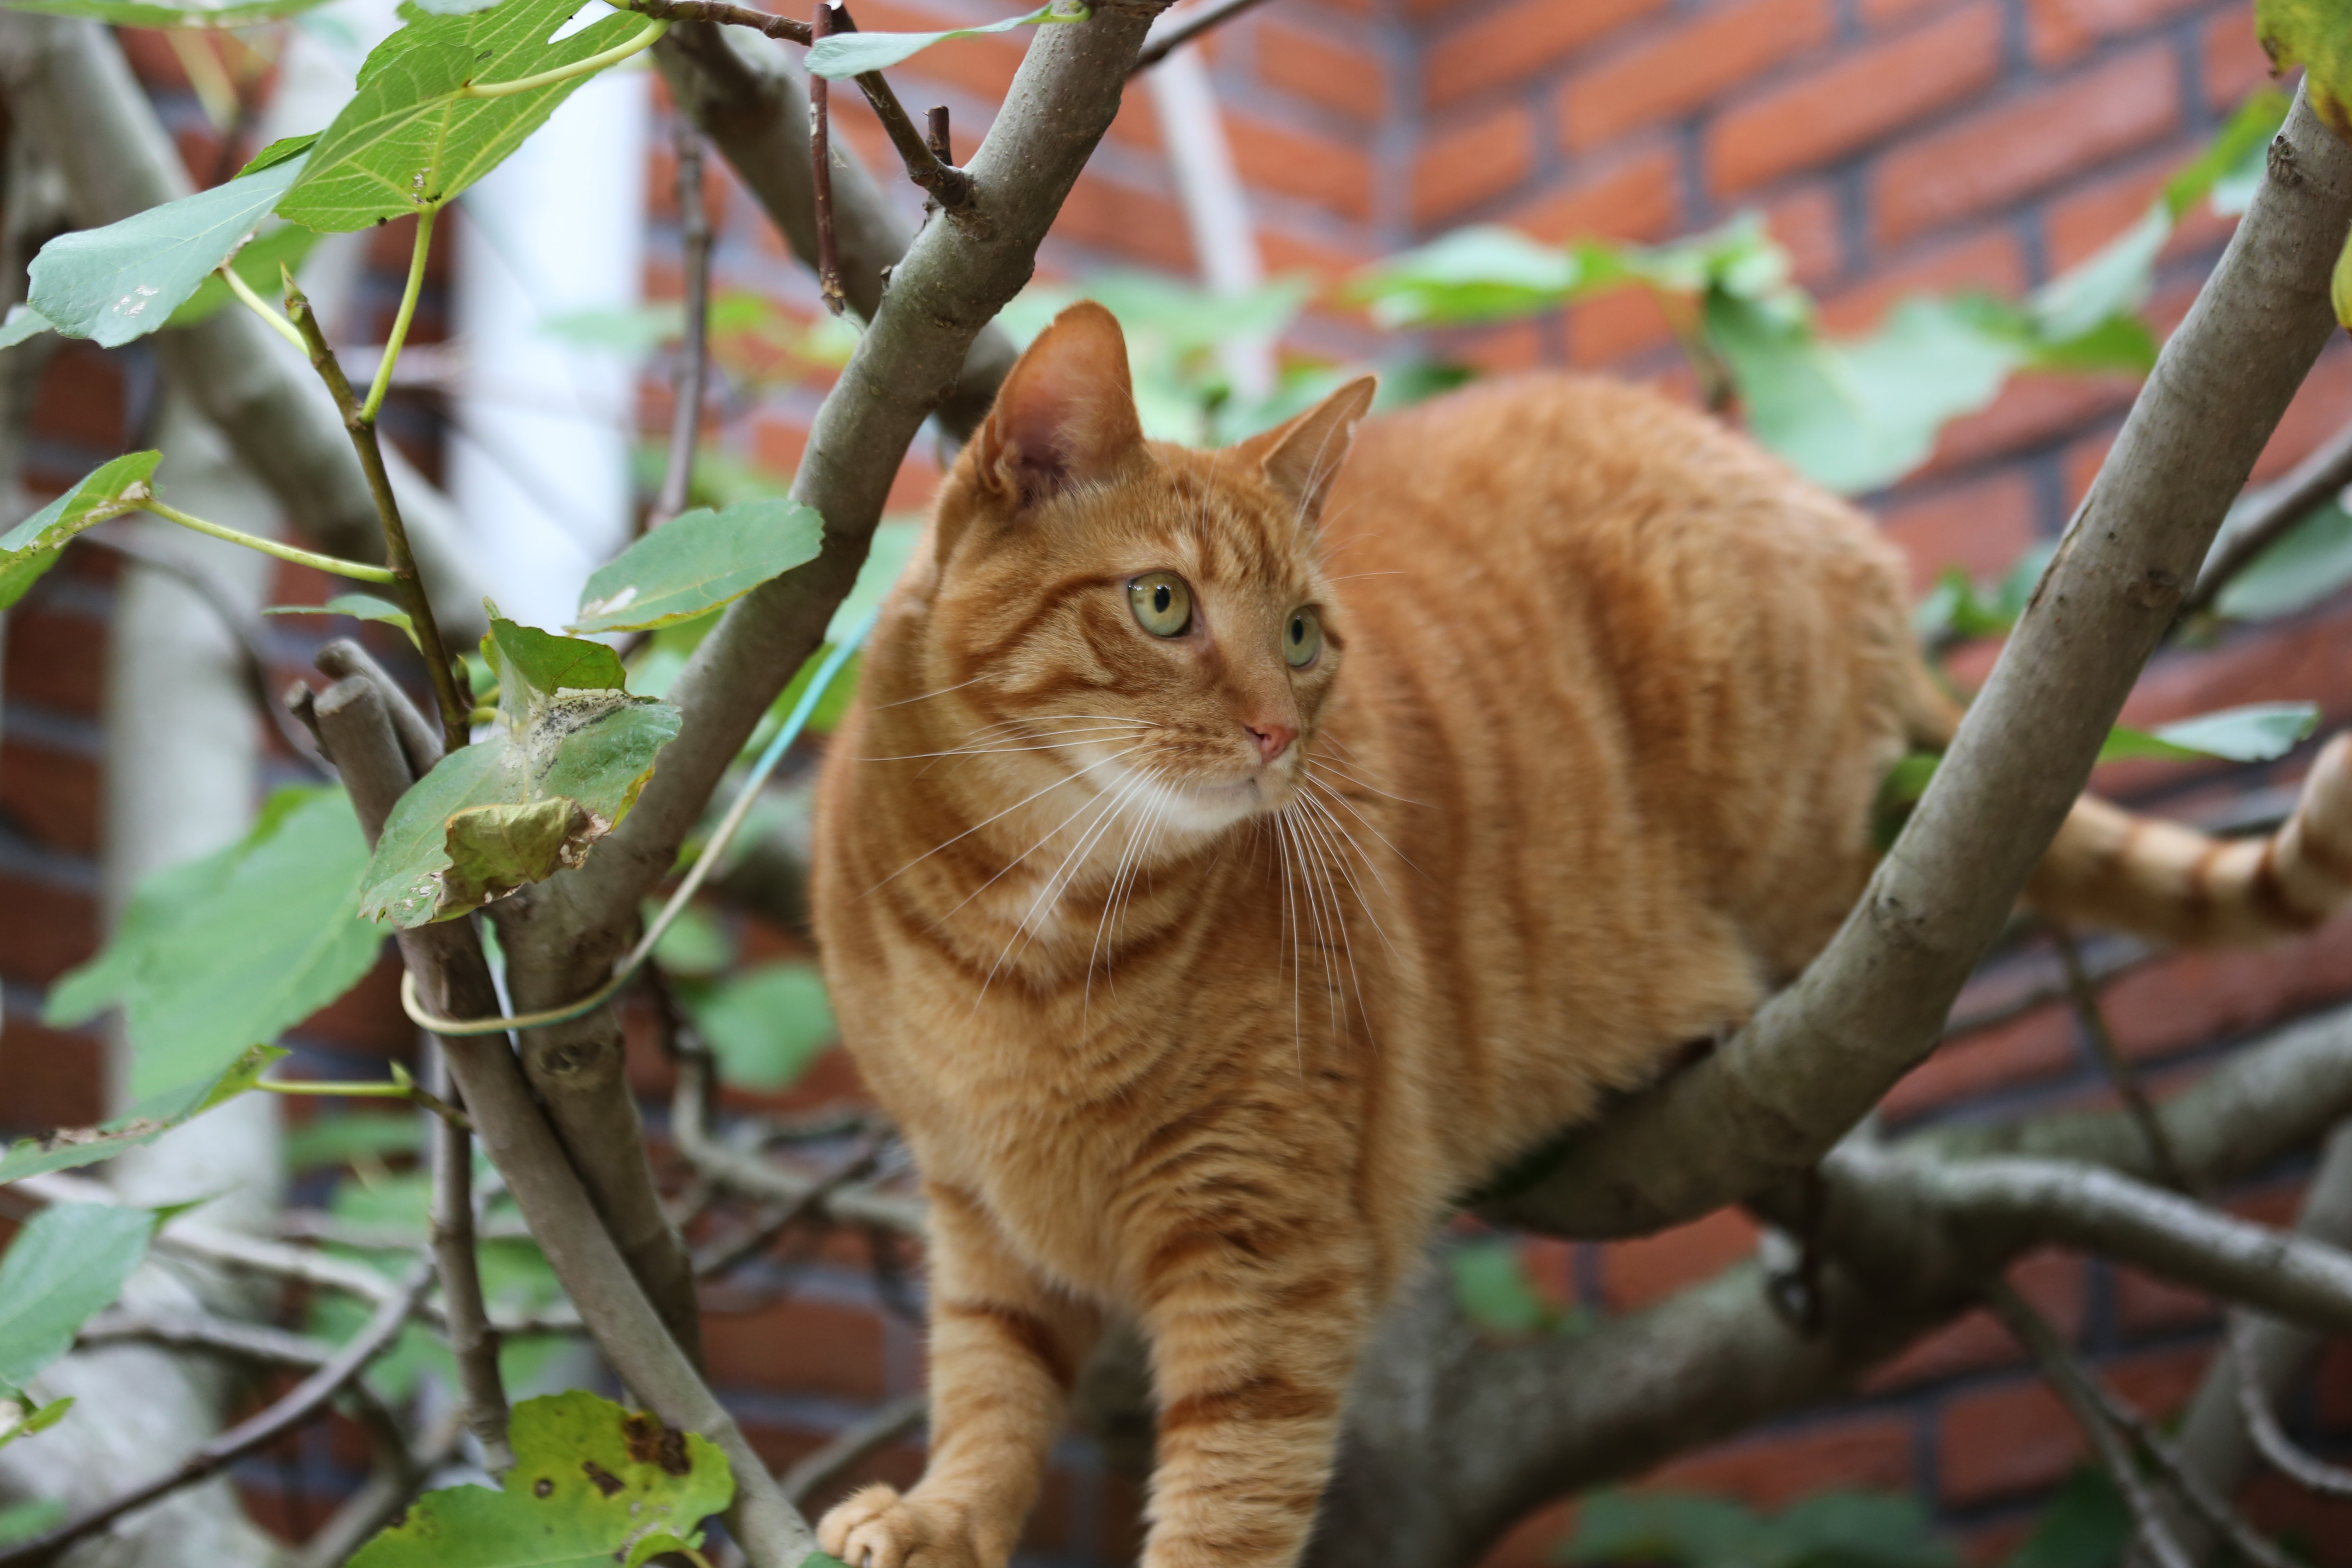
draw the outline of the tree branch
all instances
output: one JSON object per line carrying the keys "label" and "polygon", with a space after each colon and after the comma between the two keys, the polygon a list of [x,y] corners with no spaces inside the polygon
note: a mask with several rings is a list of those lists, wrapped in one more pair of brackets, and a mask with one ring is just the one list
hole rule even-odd
{"label": "tree branch", "polygon": [[2308,456],[2283,479],[2252,498],[2226,520],[2180,612],[2183,618],[2209,606],[2228,583],[2275,542],[2320,506],[2333,500],[2352,482],[2352,426],[2348,426]]}
{"label": "tree branch", "polygon": [[1171,53],[1210,31],[1263,4],[1265,0],[1216,0],[1202,5],[1153,28],[1150,38],[1130,68],[1130,76],[1142,74],[1165,59]]}
{"label": "tree branch", "polygon": [[1573,1141],[1554,1173],[1511,1208],[1568,1235],[1618,1236],[1654,1231],[1754,1193],[1816,1161],[1932,1047],[1957,992],[2007,919],[2032,868],[2086,781],[2097,751],[2148,654],[2168,628],[2225,512],[2296,387],[2335,329],[2327,280],[2352,213],[2352,153],[2299,97],[2270,153],[2270,174],[2182,325],[2173,333],[2028,607],[1907,826],[1830,946],[1724,1047]]}
{"label": "tree branch", "polygon": [[[500,1339],[490,1323],[482,1293],[476,1241],[471,1135],[437,1116],[431,1126],[432,1192],[430,1201],[431,1249],[442,1283],[451,1352],[457,1366],[465,1426],[481,1447],[484,1466],[493,1476],[503,1476],[515,1461],[508,1438],[508,1406],[499,1367]],[[445,1050],[437,1040],[428,1043],[434,1089],[446,1099],[457,1095]]]}
{"label": "tree branch", "polygon": [[887,1403],[839,1432],[834,1438],[791,1467],[781,1479],[780,1484],[795,1506],[806,1509],[817,1496],[870,1455],[921,1424],[929,1408],[926,1396],[916,1393]]}
{"label": "tree branch", "polygon": [[679,115],[674,127],[675,189],[678,212],[684,276],[683,339],[674,382],[675,405],[666,468],[647,526],[659,526],[689,506],[709,366],[709,316],[712,234],[703,195],[703,139],[687,116]]}

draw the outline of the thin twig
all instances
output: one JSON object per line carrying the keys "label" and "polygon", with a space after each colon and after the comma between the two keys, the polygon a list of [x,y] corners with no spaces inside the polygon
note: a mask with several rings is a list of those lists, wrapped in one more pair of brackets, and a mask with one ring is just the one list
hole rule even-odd
{"label": "thin twig", "polygon": [[1145,44],[1129,72],[1130,78],[1151,68],[1178,48],[1218,26],[1253,9],[1264,0],[1215,0],[1171,25]]}
{"label": "thin twig", "polygon": [[742,26],[756,30],[775,40],[806,46],[813,41],[811,26],[797,20],[718,0],[628,0],[627,8],[645,16],[677,21],[688,21]]}
{"label": "thin twig", "polygon": [[394,578],[390,585],[409,617],[425,662],[442,720],[444,752],[454,752],[467,744],[470,706],[457,691],[451,660],[421,579],[383,457],[376,425],[363,412],[306,298],[286,272],[286,311],[305,341],[313,365],[329,390],[358,456],[375,504]]}
{"label": "thin twig", "polygon": [[765,1252],[779,1237],[801,1223],[819,1215],[825,1202],[842,1187],[870,1173],[877,1160],[887,1138],[879,1131],[869,1131],[858,1147],[796,1200],[781,1206],[734,1240],[714,1247],[695,1261],[698,1277],[707,1279],[724,1275],[746,1261]]}
{"label": "thin twig", "polygon": [[815,1496],[871,1454],[899,1437],[923,1421],[928,1410],[927,1397],[920,1393],[902,1396],[883,1405],[840,1431],[828,1442],[793,1465],[780,1478],[780,1485],[794,1506],[806,1509]]}
{"label": "thin twig", "polygon": [[[971,176],[953,163],[951,150],[943,146],[943,138],[928,138],[919,131],[887,80],[878,71],[864,73],[854,79],[883,126],[901,161],[908,177],[940,206],[951,211],[965,207],[972,198]],[[828,33],[836,34],[857,31],[856,24],[842,0],[833,0]],[[824,79],[811,75],[812,89]]]}
{"label": "thin twig", "polygon": [[2263,1394],[2251,1342],[2252,1326],[2243,1312],[2231,1311],[2225,1320],[2228,1352],[2236,1362],[2235,1382],[2239,1411],[2255,1448],[2271,1466],[2305,1489],[2331,1497],[2352,1497],[2352,1470],[2331,1465],[2304,1451],[2286,1436]]}
{"label": "thin twig", "polygon": [[471,1124],[461,1110],[414,1082],[403,1068],[394,1063],[394,1079],[385,1082],[286,1079],[259,1080],[253,1085],[256,1089],[288,1097],[402,1100],[416,1105],[458,1131],[471,1131]]}
{"label": "thin twig", "polygon": [[675,402],[667,465],[647,526],[657,526],[685,510],[689,503],[708,372],[709,289],[713,237],[703,196],[704,142],[691,118],[681,112],[674,117],[676,186],[684,271],[683,342],[674,382]]}
{"label": "thin twig", "polygon": [[327,1342],[264,1325],[195,1314],[150,1314],[114,1309],[86,1323],[76,1339],[79,1345],[90,1346],[126,1342],[144,1342],[177,1349],[210,1351],[262,1365],[313,1370],[329,1363],[335,1348]]}
{"label": "thin twig", "polygon": [[367,1323],[334,1357],[268,1408],[207,1442],[171,1474],[140,1486],[21,1545],[0,1552],[0,1564],[7,1568],[53,1562],[70,1544],[100,1531],[117,1519],[163,1496],[203,1480],[323,1414],[333,1400],[389,1347],[432,1283],[431,1266],[421,1259],[405,1279],[395,1286]]}
{"label": "thin twig", "polygon": [[2128,1448],[2109,1420],[2072,1355],[2051,1326],[2006,1283],[1998,1281],[1986,1290],[1987,1300],[2041,1369],[2044,1379],[2070,1407],[2102,1464],[2124,1497],[2133,1519],[2137,1541],[2161,1568],[2194,1568],[2169,1530]]}
{"label": "thin twig", "polygon": [[2249,499],[2236,515],[2229,518],[2199,574],[2194,588],[2179,611],[2182,620],[2209,606],[2233,577],[2244,570],[2273,543],[2352,483],[2352,426],[2347,426],[2277,483]]}
{"label": "thin twig", "polygon": [[[813,73],[808,81],[812,117],[811,152],[814,209],[817,234],[819,289],[826,310],[836,318],[843,314],[846,302],[840,272],[832,186],[829,111],[829,80]],[[816,0],[811,26],[812,41],[820,41],[832,33],[835,12],[832,0]]]}
{"label": "thin twig", "polygon": [[[432,1127],[432,1189],[429,1212],[433,1253],[442,1286],[451,1350],[458,1369],[465,1424],[481,1447],[484,1465],[493,1476],[502,1476],[515,1462],[508,1436],[509,1411],[499,1367],[499,1336],[490,1323],[482,1293],[476,1241],[471,1128],[462,1129],[446,1119],[436,1119]],[[441,1043],[427,1040],[435,1087],[444,1095],[456,1095]]]}
{"label": "thin twig", "polygon": [[2105,1016],[2101,1000],[2072,930],[2060,922],[2051,921],[2048,929],[2066,977],[2069,993],[2078,1019],[2100,1059],[2106,1076],[2148,1147],[2152,1164],[2162,1183],[2179,1193],[2190,1191],[2178,1155],[2132,1066],[2120,1050]]}
{"label": "thin twig", "polygon": [[953,160],[950,106],[935,105],[928,111],[926,139],[931,153],[942,163],[951,163]]}

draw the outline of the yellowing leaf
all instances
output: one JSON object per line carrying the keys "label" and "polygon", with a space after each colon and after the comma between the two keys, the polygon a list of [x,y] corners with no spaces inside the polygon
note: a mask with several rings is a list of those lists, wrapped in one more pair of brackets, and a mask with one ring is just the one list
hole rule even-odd
{"label": "yellowing leaf", "polygon": [[2258,38],[2279,73],[2299,65],[2306,68],[2305,91],[2313,109],[2341,136],[2352,141],[2352,0],[2256,0],[2255,17]]}

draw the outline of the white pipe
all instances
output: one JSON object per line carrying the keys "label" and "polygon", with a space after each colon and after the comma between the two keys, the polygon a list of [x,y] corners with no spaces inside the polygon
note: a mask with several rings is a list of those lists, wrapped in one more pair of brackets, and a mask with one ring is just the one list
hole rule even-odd
{"label": "white pipe", "polygon": [[[1250,292],[1265,281],[1263,256],[1207,68],[1197,46],[1189,44],[1173,51],[1146,75],[1179,196],[1185,212],[1202,279],[1213,294],[1233,295]],[[1240,397],[1257,400],[1271,394],[1277,379],[1273,339],[1261,334],[1229,339],[1219,349],[1229,378]],[[1163,16],[1162,24],[1181,20],[1181,7]]]}

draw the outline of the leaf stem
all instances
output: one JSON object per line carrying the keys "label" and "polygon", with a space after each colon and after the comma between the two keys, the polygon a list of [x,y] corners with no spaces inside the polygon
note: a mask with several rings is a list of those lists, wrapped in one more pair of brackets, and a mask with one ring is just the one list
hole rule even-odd
{"label": "leaf stem", "polygon": [[283,314],[271,306],[236,271],[233,260],[223,264],[218,270],[230,292],[297,349],[308,353],[300,334]]}
{"label": "leaf stem", "polygon": [[453,1127],[470,1133],[471,1123],[463,1111],[442,1098],[422,1088],[403,1069],[394,1065],[394,1078],[388,1081],[349,1082],[277,1079],[258,1081],[254,1087],[265,1091],[290,1097],[372,1098],[401,1100],[412,1102],[436,1115]]}
{"label": "leaf stem", "polygon": [[411,324],[421,290],[437,206],[427,206],[418,212],[411,262],[399,305],[360,417],[373,426],[388,390],[391,377]]}
{"label": "leaf stem", "polygon": [[428,596],[425,592],[383,460],[376,426],[362,416],[352,390],[308,301],[289,274],[282,270],[289,317],[302,336],[310,361],[326,385],[344,422],[374,500],[391,567],[388,583],[410,620],[414,636],[424,657],[442,722],[445,751],[453,752],[468,743],[470,703],[461,693]]}
{"label": "leaf stem", "polygon": [[634,38],[567,65],[509,81],[485,84],[468,83],[459,90],[459,96],[468,98],[490,98],[514,95],[593,73],[651,47],[667,29],[669,22],[657,18]]}
{"label": "leaf stem", "polygon": [[388,568],[327,556],[200,519],[151,497],[138,508],[184,527],[284,560],[339,575],[365,581],[390,584],[394,575]]}

